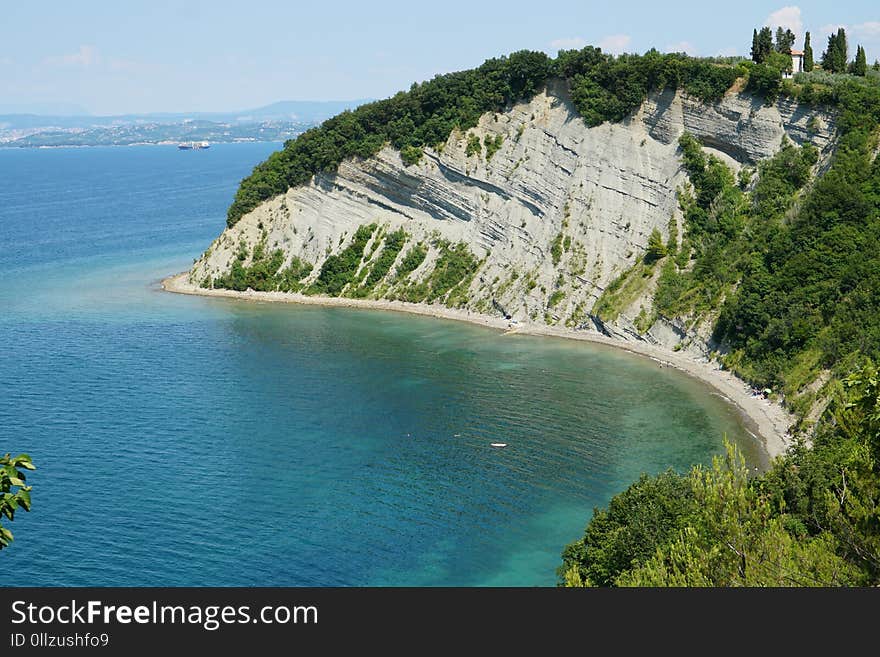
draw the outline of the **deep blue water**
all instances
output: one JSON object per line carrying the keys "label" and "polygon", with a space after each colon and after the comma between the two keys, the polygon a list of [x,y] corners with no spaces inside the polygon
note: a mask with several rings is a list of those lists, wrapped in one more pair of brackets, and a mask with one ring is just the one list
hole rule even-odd
{"label": "deep blue water", "polygon": [[[686,468],[719,452],[725,432],[757,460],[756,446],[731,407],[692,379],[622,351],[571,341],[500,334],[480,327],[395,313],[264,304],[173,295],[159,290],[159,278],[187,268],[224,226],[225,211],[239,180],[277,144],[214,145],[209,151],[180,152],[174,147],[0,150],[0,452],[29,452],[39,469],[32,475],[33,511],[6,524],[17,537],[0,561],[18,585],[553,585],[562,547],[581,533],[592,511],[644,472]],[[493,440],[510,444],[503,450],[489,447]]]}

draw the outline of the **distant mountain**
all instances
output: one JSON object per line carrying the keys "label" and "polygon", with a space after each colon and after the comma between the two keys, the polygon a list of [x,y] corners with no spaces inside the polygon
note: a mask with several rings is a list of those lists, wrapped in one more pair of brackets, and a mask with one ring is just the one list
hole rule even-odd
{"label": "distant mountain", "polygon": [[45,116],[80,116],[89,115],[89,111],[82,106],[74,103],[56,102],[30,103],[4,103],[0,102],[0,115],[17,114],[42,115]]}
{"label": "distant mountain", "polygon": [[[344,101],[281,101],[258,108],[227,112],[165,112],[100,116],[92,116],[85,112],[49,114],[35,111],[5,111],[15,105],[0,105],[0,136],[5,131],[25,130],[30,131],[41,128],[77,129],[117,126],[142,123],[157,124],[174,124],[192,121],[210,121],[216,123],[259,123],[267,121],[283,121],[314,124],[318,123],[347,109],[351,109],[369,101],[361,99]],[[19,105],[24,108],[37,106]]]}
{"label": "distant mountain", "polygon": [[345,101],[283,101],[252,109],[232,112],[152,113],[104,116],[27,113],[0,114],[0,145],[10,147],[121,145],[197,140],[227,142],[248,140],[271,141],[284,141],[340,112],[364,104],[365,100]]}
{"label": "distant mountain", "polygon": [[263,120],[290,120],[310,122],[320,122],[347,109],[352,109],[371,100],[369,99],[360,99],[347,101],[281,101],[254,109],[237,113],[240,121],[245,117],[251,117]]}

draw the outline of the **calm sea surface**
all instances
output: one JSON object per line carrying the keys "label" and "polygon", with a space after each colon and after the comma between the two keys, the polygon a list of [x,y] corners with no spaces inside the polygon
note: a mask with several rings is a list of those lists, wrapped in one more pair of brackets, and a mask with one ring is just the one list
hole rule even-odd
{"label": "calm sea surface", "polygon": [[17,538],[0,556],[7,585],[553,585],[562,547],[581,533],[592,512],[644,472],[687,468],[720,452],[724,433],[738,442],[755,463],[759,458],[754,441],[722,399],[691,379],[636,356],[595,345],[524,336],[502,336],[495,331],[448,321],[363,310],[286,306],[173,295],[159,290],[159,278],[187,268],[224,226],[225,212],[238,182],[278,144],[239,144],[183,153],[172,147],[0,150],[0,452],[29,452],[39,469],[32,476],[33,510],[6,524]]}

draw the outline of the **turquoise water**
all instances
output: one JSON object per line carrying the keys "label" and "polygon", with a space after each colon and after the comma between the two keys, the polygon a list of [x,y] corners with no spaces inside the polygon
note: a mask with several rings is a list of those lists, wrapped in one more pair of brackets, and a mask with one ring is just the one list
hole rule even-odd
{"label": "turquoise water", "polygon": [[480,327],[395,313],[264,304],[162,293],[157,282],[165,275],[185,269],[223,228],[225,211],[238,181],[277,144],[216,145],[208,152],[180,152],[172,147],[0,151],[0,452],[30,452],[39,469],[33,476],[33,513],[16,516],[14,545],[1,554],[7,585],[552,585],[563,545],[581,534],[594,506],[603,504],[643,472],[687,468],[720,452],[723,433],[741,444],[753,462],[761,457],[735,411],[699,383],[641,358],[602,346],[527,336],[508,336]]}

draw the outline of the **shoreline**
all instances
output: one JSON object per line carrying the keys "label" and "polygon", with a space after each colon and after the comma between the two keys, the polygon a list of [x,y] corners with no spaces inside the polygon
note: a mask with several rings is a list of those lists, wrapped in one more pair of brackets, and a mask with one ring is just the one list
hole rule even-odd
{"label": "shoreline", "polygon": [[254,301],[292,303],[306,305],[357,308],[400,312],[465,322],[518,334],[556,337],[602,344],[650,358],[663,366],[672,367],[698,380],[712,388],[741,412],[747,428],[761,443],[769,461],[783,454],[793,442],[788,430],[795,418],[778,403],[752,396],[750,386],[730,372],[719,367],[717,363],[700,361],[658,346],[636,342],[624,342],[593,331],[579,331],[532,322],[522,323],[511,329],[508,320],[465,310],[425,304],[396,301],[307,296],[297,293],[245,291],[200,288],[187,282],[188,271],[162,278],[161,285],[163,290],[174,293],[201,296],[234,298]]}

